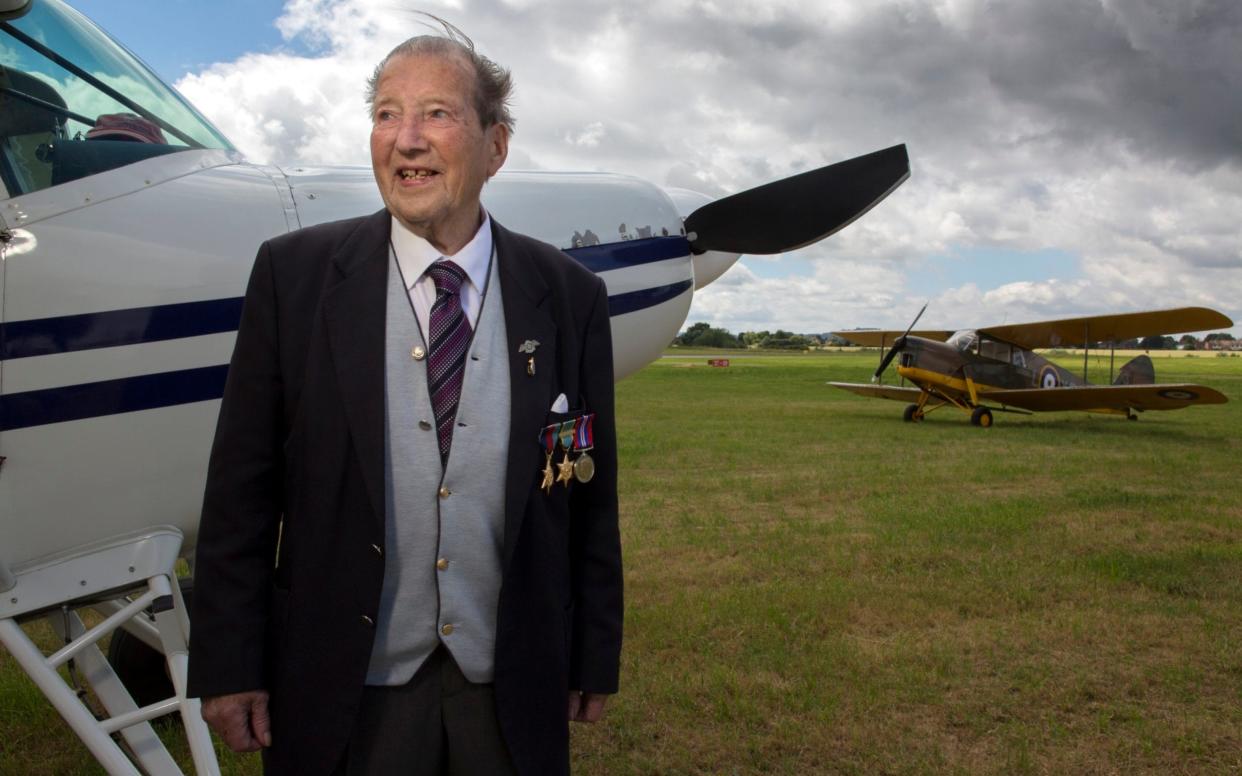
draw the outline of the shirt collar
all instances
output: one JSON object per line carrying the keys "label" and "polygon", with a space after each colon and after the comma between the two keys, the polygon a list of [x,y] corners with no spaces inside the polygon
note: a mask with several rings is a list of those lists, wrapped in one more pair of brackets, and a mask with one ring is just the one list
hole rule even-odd
{"label": "shirt collar", "polygon": [[[391,232],[392,245],[407,291],[419,280],[432,263],[444,256],[426,240],[410,230],[393,217]],[[466,272],[472,285],[479,290],[485,287],[492,250],[492,231],[488,212],[483,208],[483,221],[473,238],[460,250],[449,258]]]}

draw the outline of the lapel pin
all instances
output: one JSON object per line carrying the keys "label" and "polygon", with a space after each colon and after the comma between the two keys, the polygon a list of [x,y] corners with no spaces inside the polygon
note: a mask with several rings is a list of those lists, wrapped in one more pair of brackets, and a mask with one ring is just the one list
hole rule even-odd
{"label": "lapel pin", "polygon": [[536,373],[535,366],[534,353],[536,349],[540,344],[539,340],[527,339],[518,347],[518,352],[524,354],[530,354],[527,363],[527,372],[528,376],[534,376]]}

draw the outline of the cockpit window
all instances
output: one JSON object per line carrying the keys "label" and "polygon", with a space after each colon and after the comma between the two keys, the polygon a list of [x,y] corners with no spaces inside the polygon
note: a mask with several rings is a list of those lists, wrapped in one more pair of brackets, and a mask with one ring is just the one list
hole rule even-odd
{"label": "cockpit window", "polygon": [[947,340],[947,344],[953,347],[959,352],[972,352],[976,349],[978,342],[978,336],[974,330],[963,330],[955,333]]}
{"label": "cockpit window", "polygon": [[10,196],[17,196],[159,155],[194,148],[232,149],[227,140],[172,89],[166,85],[141,62],[82,15],[57,0],[32,0],[29,11],[15,20],[0,22],[0,175]]}

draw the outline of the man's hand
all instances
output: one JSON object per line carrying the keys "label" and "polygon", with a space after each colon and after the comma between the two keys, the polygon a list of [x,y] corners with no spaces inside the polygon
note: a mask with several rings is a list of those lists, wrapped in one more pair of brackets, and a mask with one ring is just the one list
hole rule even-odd
{"label": "man's hand", "polygon": [[268,691],[258,690],[207,698],[203,699],[201,713],[203,718],[231,750],[238,752],[252,752],[271,745],[270,719],[268,712]]}
{"label": "man's hand", "polygon": [[592,723],[599,721],[603,717],[605,704],[608,696],[604,694],[590,693],[570,690],[568,696],[568,717],[569,721]]}

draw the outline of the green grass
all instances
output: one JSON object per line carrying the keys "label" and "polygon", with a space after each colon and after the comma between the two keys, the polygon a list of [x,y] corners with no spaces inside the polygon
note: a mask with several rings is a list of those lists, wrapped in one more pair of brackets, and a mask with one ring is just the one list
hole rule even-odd
{"label": "green grass", "polygon": [[[944,408],[919,425],[901,422],[902,404],[858,397],[823,385],[827,380],[866,381],[876,362],[875,353],[737,354],[724,370],[679,351],[618,385],[622,520],[628,593],[622,688],[602,725],[574,730],[575,772],[587,774],[1233,773],[1242,768],[1242,515],[1237,463],[1242,457],[1242,359],[1176,358],[1156,360],[1157,379],[1203,383],[1225,392],[1231,404],[1144,415],[1138,422],[1086,414],[998,415],[993,429],[973,428],[964,413]],[[98,773],[55,715],[0,654],[0,773]],[[230,773],[258,773],[257,760],[228,757]]]}

